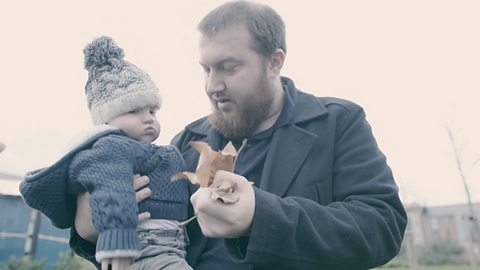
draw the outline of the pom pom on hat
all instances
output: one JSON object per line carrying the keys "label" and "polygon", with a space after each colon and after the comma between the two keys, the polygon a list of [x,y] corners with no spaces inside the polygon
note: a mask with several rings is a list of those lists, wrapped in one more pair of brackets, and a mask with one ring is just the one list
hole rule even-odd
{"label": "pom pom on hat", "polygon": [[84,48],[85,61],[84,65],[85,69],[89,70],[93,67],[101,67],[107,65],[112,65],[114,61],[122,61],[124,57],[124,53],[122,49],[115,44],[112,38],[105,36],[96,39],[91,43]]}
{"label": "pom pom on hat", "polygon": [[112,38],[103,36],[96,39],[86,46],[83,52],[85,56],[84,63],[84,67],[89,73],[88,80],[85,87],[85,91],[87,98],[88,107],[95,125],[108,123],[112,119],[133,110],[145,107],[160,107],[161,103],[161,97],[157,87],[148,74],[134,65],[124,60],[124,53],[122,49],[116,45]]}

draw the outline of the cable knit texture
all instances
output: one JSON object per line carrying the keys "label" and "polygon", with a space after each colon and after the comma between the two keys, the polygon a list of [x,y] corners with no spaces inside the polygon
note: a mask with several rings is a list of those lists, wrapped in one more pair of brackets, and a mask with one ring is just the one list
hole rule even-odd
{"label": "cable knit texture", "polygon": [[[117,254],[132,254],[131,252],[139,249],[138,240],[136,231],[138,212],[149,211],[154,219],[184,220],[188,218],[188,205],[189,195],[186,181],[171,182],[170,177],[176,173],[185,170],[184,162],[178,150],[172,146],[158,146],[148,143],[139,142],[122,135],[114,135],[102,136],[92,144],[90,148],[79,151],[69,159],[60,164],[61,172],[50,171],[49,176],[41,188],[49,196],[39,196],[44,199],[58,197],[55,202],[64,204],[76,197],[76,193],[86,190],[91,194],[89,203],[92,210],[92,218],[94,226],[99,233],[97,244],[97,251],[101,254]],[[31,206],[57,219],[51,221],[55,224],[68,225],[73,225],[74,213],[60,216],[52,215],[56,208],[54,204],[31,199],[38,196],[29,189],[28,181],[24,181],[22,193]],[[149,187],[152,191],[152,195],[137,206],[132,179],[134,174],[147,175],[150,179]],[[69,171],[65,177],[63,169],[69,163]],[[63,184],[64,179],[68,179],[68,185]],[[70,200],[65,200],[60,192]]]}
{"label": "cable knit texture", "polygon": [[69,191],[73,188],[71,187],[68,173],[72,158],[80,151],[91,148],[93,144],[100,138],[112,134],[123,134],[119,129],[111,129],[94,133],[78,142],[76,147],[74,147],[60,158],[55,163],[48,167],[35,170],[26,173],[24,179],[21,183],[19,189],[25,203],[31,207],[40,211],[49,218],[54,226],[61,229],[73,227],[76,210],[76,194]]}

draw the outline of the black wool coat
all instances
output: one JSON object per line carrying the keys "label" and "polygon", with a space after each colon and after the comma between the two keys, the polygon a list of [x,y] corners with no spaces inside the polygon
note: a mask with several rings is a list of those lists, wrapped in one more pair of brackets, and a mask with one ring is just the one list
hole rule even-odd
{"label": "black wool coat", "polygon": [[[367,269],[384,264],[396,255],[400,248],[407,222],[407,216],[398,195],[398,189],[384,155],[379,149],[369,124],[361,107],[350,101],[334,98],[316,97],[296,89],[292,80],[281,78],[294,104],[294,116],[290,124],[278,128],[272,136],[259,187],[255,187],[256,205],[250,237],[226,240],[227,248],[234,261],[251,264],[254,269]],[[191,141],[201,140],[207,142],[216,150],[220,149],[222,139],[205,117],[190,124],[173,139],[172,143],[179,148],[190,171],[195,171],[199,154],[187,144]],[[188,227],[191,243],[187,251],[188,262],[194,267],[205,242],[197,223],[193,221]]]}

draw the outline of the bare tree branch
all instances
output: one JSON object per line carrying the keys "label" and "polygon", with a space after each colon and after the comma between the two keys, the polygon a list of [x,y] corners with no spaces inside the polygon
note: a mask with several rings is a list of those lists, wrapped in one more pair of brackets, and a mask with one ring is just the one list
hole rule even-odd
{"label": "bare tree branch", "polygon": [[480,158],[476,160],[472,163],[472,166],[475,166],[479,161],[480,163]]}
{"label": "bare tree branch", "polygon": [[472,232],[471,236],[472,242],[476,244],[480,249],[480,227],[478,223],[478,219],[474,210],[471,200],[471,198],[467,180],[464,173],[461,160],[461,157],[459,153],[455,138],[450,128],[447,125],[446,129],[453,148],[455,160],[457,167],[459,173],[464,186],[467,198],[469,210],[469,215],[470,213],[469,219],[471,222],[472,227],[471,228]]}

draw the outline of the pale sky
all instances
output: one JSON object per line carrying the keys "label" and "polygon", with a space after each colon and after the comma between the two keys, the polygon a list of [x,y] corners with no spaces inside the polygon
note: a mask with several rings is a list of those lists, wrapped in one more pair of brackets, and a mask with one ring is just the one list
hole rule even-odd
{"label": "pale sky", "polygon": [[[364,108],[377,140],[394,172],[403,202],[424,204],[430,206],[466,202],[465,191],[456,167],[451,144],[446,131],[447,125],[451,128],[461,149],[462,161],[473,201],[480,202],[480,89],[480,0],[465,1],[415,0],[393,1],[378,0],[310,1],[263,0],[283,16],[287,29],[287,58],[282,74],[293,79],[299,89],[320,96],[334,96],[354,101]],[[165,144],[188,123],[208,113],[210,106],[203,89],[202,71],[198,63],[196,24],[207,12],[222,2],[217,0],[165,1],[153,0],[147,1],[35,1],[3,1],[0,5],[0,69],[1,79],[0,102],[0,140],[8,147],[0,155],[0,171],[20,175],[27,171],[50,165],[75,136],[92,126],[83,91],[88,73],[83,68],[83,48],[96,37],[109,34],[124,50],[126,59],[148,72],[160,89],[164,102],[159,114],[163,132],[156,143]]]}

